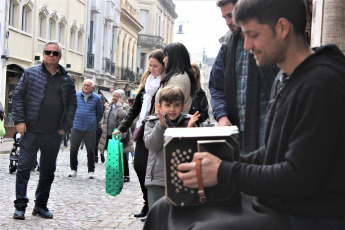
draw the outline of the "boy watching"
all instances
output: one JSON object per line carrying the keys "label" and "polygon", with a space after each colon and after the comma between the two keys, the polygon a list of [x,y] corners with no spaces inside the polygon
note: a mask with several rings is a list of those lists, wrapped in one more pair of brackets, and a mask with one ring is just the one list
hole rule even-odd
{"label": "boy watching", "polygon": [[199,112],[197,112],[192,116],[188,114],[181,114],[185,106],[183,103],[184,101],[184,95],[182,90],[178,87],[171,85],[163,88],[160,94],[157,114],[149,117],[145,125],[144,138],[145,145],[149,151],[148,162],[146,172],[145,185],[148,190],[148,200],[149,208],[150,210],[155,201],[164,196],[165,192],[164,164],[163,159],[163,155],[164,133],[167,128],[176,127],[193,127],[199,116]]}

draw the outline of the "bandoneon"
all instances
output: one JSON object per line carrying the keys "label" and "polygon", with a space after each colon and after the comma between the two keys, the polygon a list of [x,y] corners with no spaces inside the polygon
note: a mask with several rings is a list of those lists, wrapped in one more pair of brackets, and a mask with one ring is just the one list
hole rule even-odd
{"label": "bandoneon", "polygon": [[[229,126],[227,127],[211,127],[189,128],[169,128],[165,131],[164,138],[164,147],[165,181],[165,194],[168,202],[177,206],[184,206],[199,205],[204,204],[200,200],[198,189],[191,189],[184,186],[177,174],[177,165],[186,162],[192,162],[194,152],[209,152],[223,160],[228,161],[239,160],[239,151],[238,130],[236,126]],[[240,193],[231,186],[229,185],[216,185],[216,186],[203,189],[206,198],[205,203],[216,202],[223,202],[233,203],[239,199]]]}

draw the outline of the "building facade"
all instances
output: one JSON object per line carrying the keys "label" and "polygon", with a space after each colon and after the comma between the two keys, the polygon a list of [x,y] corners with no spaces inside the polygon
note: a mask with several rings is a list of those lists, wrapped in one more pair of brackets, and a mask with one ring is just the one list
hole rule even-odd
{"label": "building facade", "polygon": [[148,67],[148,56],[153,50],[158,48],[162,49],[166,45],[172,43],[174,40],[174,30],[175,20],[178,16],[175,11],[175,5],[172,0],[139,0],[135,1],[140,14],[140,24],[143,25],[143,29],[139,32],[138,39],[138,70],[140,74],[144,73]]}
{"label": "building facade", "polygon": [[312,15],[311,36],[311,45],[312,47],[330,43],[337,44],[342,52],[345,53],[345,0],[309,0]]}
{"label": "building facade", "polygon": [[139,83],[140,79],[138,76],[137,63],[137,52],[138,34],[143,28],[139,21],[139,13],[135,5],[128,0],[121,0],[121,4],[120,27],[118,33],[116,59],[116,66],[115,75],[116,79],[115,86],[116,89],[122,89],[126,92],[127,96],[132,96],[131,91],[137,88],[137,84]]}
{"label": "building facade", "polygon": [[65,1],[43,0],[8,0],[6,3],[6,18],[7,23],[4,41],[7,58],[6,62],[5,81],[5,109],[7,116],[5,123],[5,127],[7,131],[7,136],[12,136],[15,129],[12,118],[12,96],[21,75],[25,69],[34,65],[40,64],[43,57],[43,48],[45,43],[50,40],[56,40],[62,45],[62,56],[60,64],[66,68],[75,81],[77,91],[81,89],[81,82],[83,81],[84,63],[84,55],[86,12],[86,0],[73,0]]}
{"label": "building facade", "polygon": [[85,68],[84,77],[87,79],[92,79],[95,83],[95,93],[101,93],[101,91],[106,91],[103,93],[106,97],[108,95],[107,99],[110,100],[109,95],[105,92],[112,91],[115,84],[115,63],[117,48],[117,36],[120,25],[120,0],[87,0],[87,24],[85,61]]}

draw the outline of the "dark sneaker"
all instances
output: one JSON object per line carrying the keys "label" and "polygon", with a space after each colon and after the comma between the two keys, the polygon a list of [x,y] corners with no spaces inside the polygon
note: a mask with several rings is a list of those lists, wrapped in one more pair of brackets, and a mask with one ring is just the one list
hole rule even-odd
{"label": "dark sneaker", "polygon": [[105,158],[104,154],[105,153],[101,154],[101,162],[104,163],[105,162]]}
{"label": "dark sneaker", "polygon": [[13,216],[13,219],[24,220],[25,220],[25,216],[24,213],[25,215],[25,210],[20,210],[16,209]]}
{"label": "dark sneaker", "polygon": [[95,163],[98,163],[98,156],[95,156]]}
{"label": "dark sneaker", "polygon": [[53,213],[49,211],[47,207],[39,207],[35,206],[33,210],[32,215],[38,215],[42,217],[43,218],[52,219],[53,217]]}

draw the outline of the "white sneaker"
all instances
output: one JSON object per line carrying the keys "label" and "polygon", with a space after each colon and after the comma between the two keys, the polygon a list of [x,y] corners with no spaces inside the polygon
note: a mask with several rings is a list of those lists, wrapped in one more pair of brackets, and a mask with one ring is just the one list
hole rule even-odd
{"label": "white sneaker", "polygon": [[89,180],[90,179],[94,179],[95,178],[94,173],[95,172],[89,172],[88,175]]}
{"label": "white sneaker", "polygon": [[68,176],[69,177],[76,177],[77,175],[77,171],[75,170],[71,170],[71,171]]}

